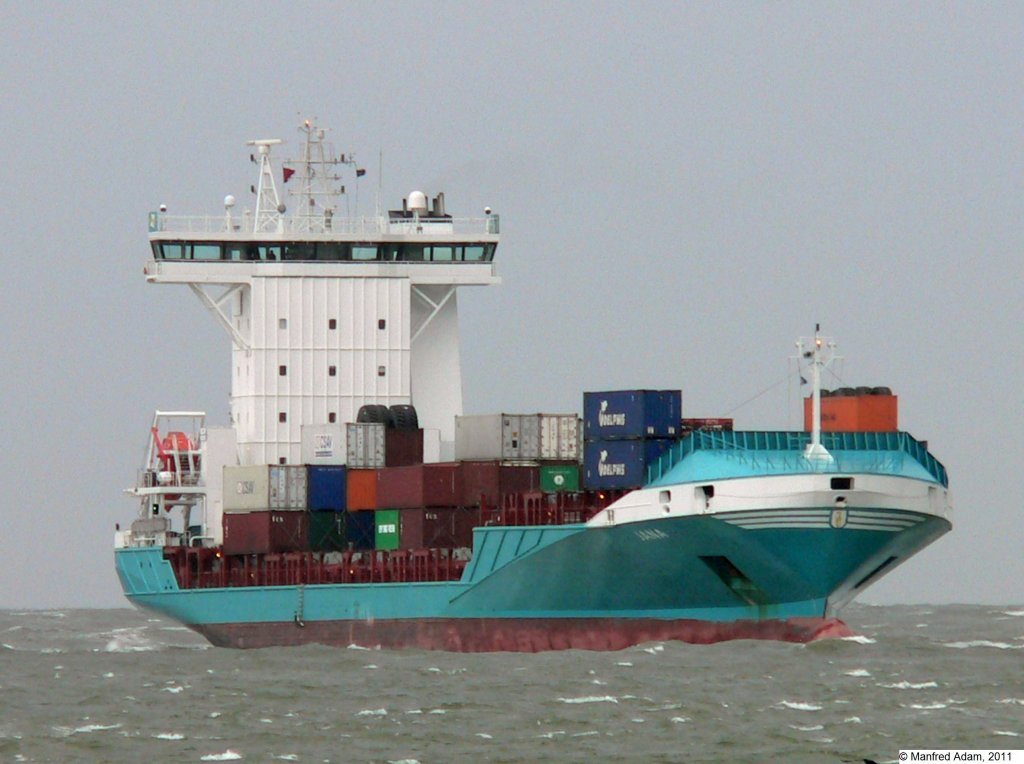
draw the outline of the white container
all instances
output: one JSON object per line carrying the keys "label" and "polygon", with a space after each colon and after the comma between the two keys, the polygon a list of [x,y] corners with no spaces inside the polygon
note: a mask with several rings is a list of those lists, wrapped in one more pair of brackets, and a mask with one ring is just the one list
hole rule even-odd
{"label": "white container", "polygon": [[301,425],[301,460],[303,464],[312,465],[345,465],[347,455],[345,427],[339,424],[321,424],[319,425]]}
{"label": "white container", "polygon": [[307,473],[304,465],[254,465],[250,466],[225,466],[223,473],[224,513],[234,513],[267,510],[305,510],[307,499]]}
{"label": "white container", "polygon": [[350,468],[369,469],[376,469],[385,467],[385,443],[386,431],[384,423],[348,423],[346,427],[346,441],[347,464]]}
{"label": "white container", "polygon": [[455,460],[543,461],[548,460],[577,460],[579,455],[579,432],[578,417],[574,414],[494,414],[456,417]]}

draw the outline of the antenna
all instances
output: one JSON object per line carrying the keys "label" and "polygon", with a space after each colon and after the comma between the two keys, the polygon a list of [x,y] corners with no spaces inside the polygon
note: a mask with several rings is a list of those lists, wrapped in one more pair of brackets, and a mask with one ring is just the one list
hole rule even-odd
{"label": "antenna", "polygon": [[320,233],[332,230],[336,209],[336,197],[345,193],[345,187],[340,184],[341,176],[336,169],[339,165],[356,166],[354,154],[335,155],[333,145],[325,140],[327,130],[316,125],[315,120],[305,119],[298,129],[304,135],[301,156],[287,161],[297,167],[283,167],[284,182],[288,183],[295,176],[295,184],[289,193],[296,198],[295,230]]}
{"label": "antenna", "polygon": [[[256,213],[254,221],[253,232],[257,233],[261,231],[283,231],[283,221],[281,216],[285,210],[284,205],[280,202],[273,175],[270,155],[271,147],[283,143],[282,139],[259,139],[247,141],[247,145],[257,147],[259,169],[260,175],[258,187],[256,191],[257,197]],[[255,157],[250,157],[255,161]]]}
{"label": "antenna", "polygon": [[810,461],[823,465],[835,460],[821,442],[821,371],[832,364],[837,357],[834,352],[835,344],[831,339],[822,338],[820,334],[820,324],[816,323],[814,336],[809,350],[805,349],[808,343],[803,337],[796,342],[800,357],[807,360],[811,366],[812,378],[812,428],[811,439],[804,451],[804,457]]}

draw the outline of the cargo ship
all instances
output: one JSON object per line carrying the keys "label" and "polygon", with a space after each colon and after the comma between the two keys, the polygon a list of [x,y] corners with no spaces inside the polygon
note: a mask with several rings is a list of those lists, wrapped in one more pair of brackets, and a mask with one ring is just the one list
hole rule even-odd
{"label": "cargo ship", "polygon": [[163,206],[149,215],[148,283],[187,285],[231,340],[230,422],[211,425],[202,411],[155,411],[136,485],[126,490],[138,504],[138,517],[115,532],[115,568],[130,603],[183,623],[216,645],[245,648],[312,643],[469,651],[618,649],[654,639],[703,643],[742,638],[800,641],[851,634],[837,613],[864,589],[952,528],[947,472],[924,443],[898,428],[898,397],[881,387],[822,390],[821,376],[835,359],[835,346],[818,332],[800,345],[801,372],[812,377],[801,431],[741,431],[730,420],[685,417],[681,390],[639,389],[583,392],[580,412],[463,415],[457,289],[499,284],[495,263],[501,218],[488,207],[481,218],[455,218],[446,211],[444,193],[411,192],[395,210],[360,216],[348,207],[365,172],[352,154],[336,154],[323,129],[306,121],[297,158],[276,162],[277,138],[248,142],[257,177],[251,207],[238,212],[234,196],[225,197],[223,215],[175,216]]}

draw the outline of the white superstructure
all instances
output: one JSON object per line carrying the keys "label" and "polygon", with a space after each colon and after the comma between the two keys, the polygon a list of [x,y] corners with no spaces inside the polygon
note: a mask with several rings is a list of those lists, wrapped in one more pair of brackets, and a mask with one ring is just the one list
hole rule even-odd
{"label": "white superstructure", "polygon": [[334,199],[344,191],[336,168],[352,168],[357,178],[364,174],[351,155],[334,157],[320,129],[307,122],[301,129],[305,139],[300,159],[281,164],[282,177],[298,190],[286,204],[278,193],[271,153],[277,139],[251,141],[252,159],[259,167],[258,186],[253,185],[256,212],[236,213],[234,196],[226,197],[224,215],[207,217],[175,217],[162,210],[150,215],[150,237],[154,257],[145,270],[149,282],[187,284],[232,338],[231,414],[241,464],[300,463],[302,426],[353,422],[362,404],[411,404],[417,408],[420,426],[440,430],[443,456],[451,455],[455,417],[463,412],[456,290],[458,286],[499,284],[492,260],[498,240],[498,218],[457,219],[445,214],[443,193],[431,200],[421,192],[411,192],[402,209],[374,217],[343,217],[337,213]]}

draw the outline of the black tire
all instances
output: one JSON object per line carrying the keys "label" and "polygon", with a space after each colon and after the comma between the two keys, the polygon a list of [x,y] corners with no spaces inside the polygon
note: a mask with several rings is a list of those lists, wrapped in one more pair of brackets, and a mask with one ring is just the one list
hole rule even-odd
{"label": "black tire", "polygon": [[396,429],[405,430],[414,430],[419,429],[418,416],[414,406],[406,404],[395,404],[390,407],[390,412],[392,420]]}
{"label": "black tire", "polygon": [[891,396],[892,392],[890,388],[885,386],[878,387],[872,388],[871,393],[872,395],[885,396]]}
{"label": "black tire", "polygon": [[865,386],[858,386],[856,389],[856,396],[867,396],[872,394],[872,388]]}
{"label": "black tire", "polygon": [[850,387],[842,387],[835,390],[833,394],[834,396],[843,397],[852,397],[856,395],[855,389]]}
{"label": "black tire", "polygon": [[367,404],[360,407],[357,415],[357,423],[383,423],[388,429],[394,426],[390,411],[386,405],[380,404]]}

